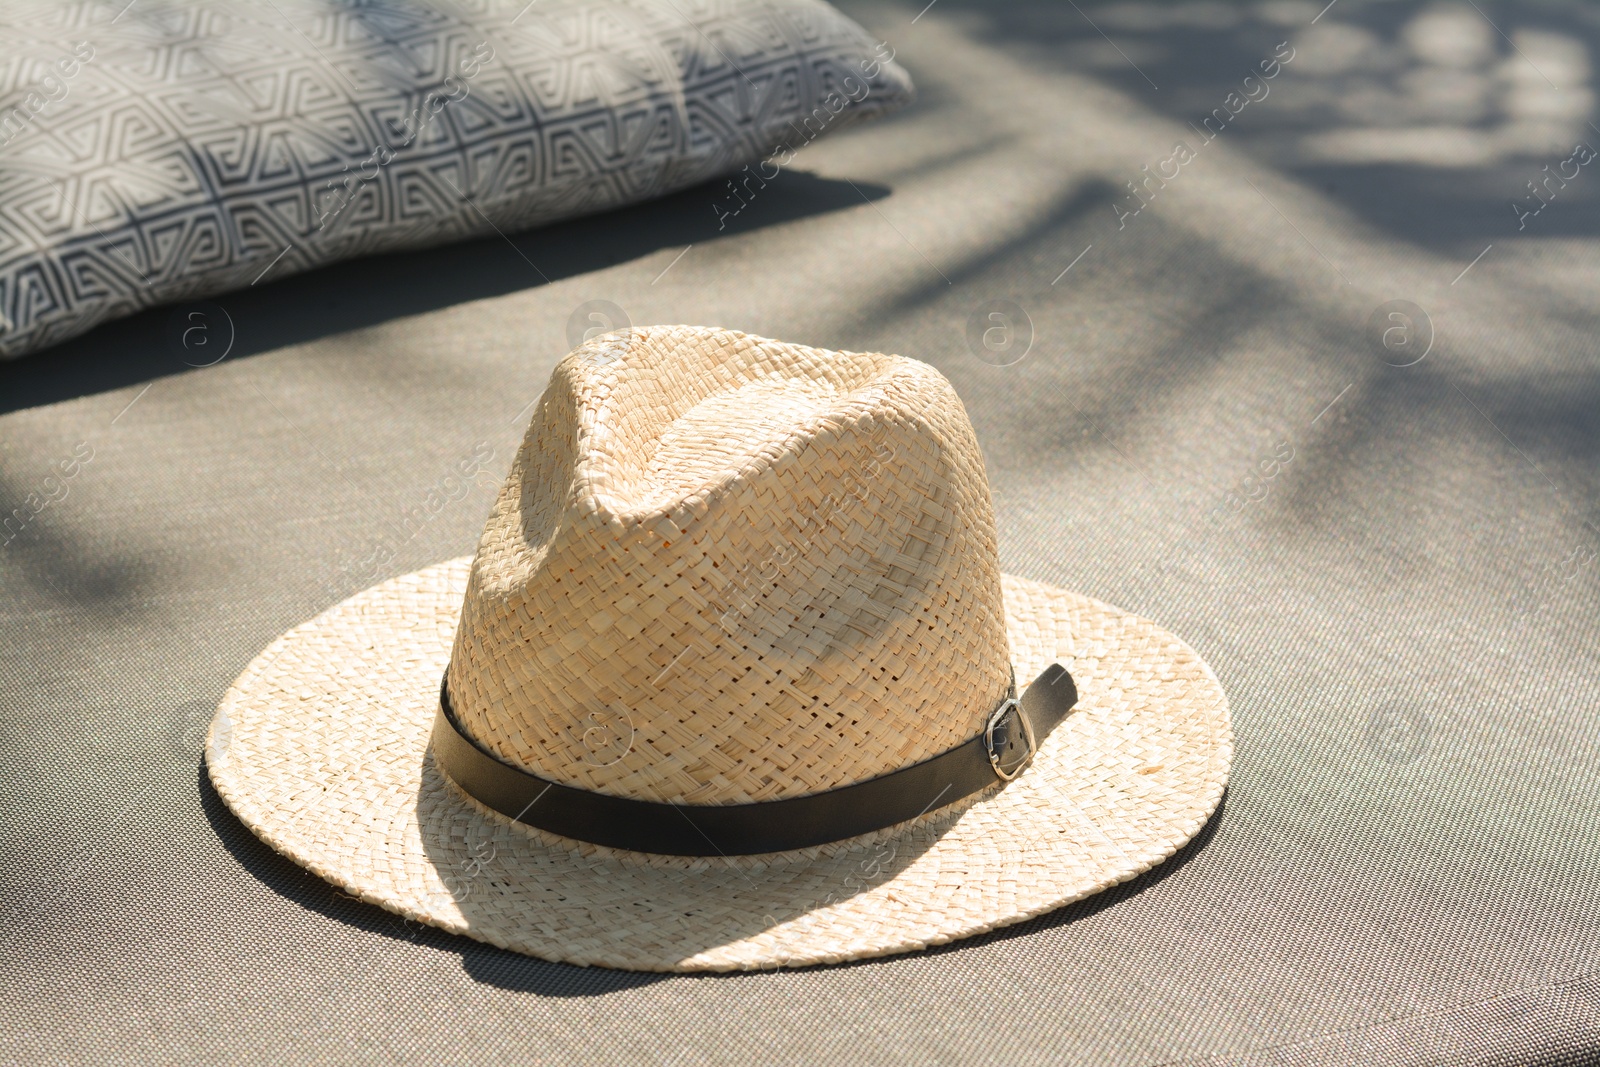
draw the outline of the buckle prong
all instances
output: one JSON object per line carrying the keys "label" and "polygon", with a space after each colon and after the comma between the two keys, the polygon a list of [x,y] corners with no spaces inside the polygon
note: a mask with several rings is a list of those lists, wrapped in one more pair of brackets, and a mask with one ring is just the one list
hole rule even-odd
{"label": "buckle prong", "polygon": [[[1036,751],[1037,743],[1031,724],[1026,716],[1021,713],[1019,700],[1015,697],[1009,697],[1003,701],[990,718],[985,730],[984,739],[992,769],[1001,780],[1010,781],[1017,777],[1030,763]],[[1020,727],[1027,744],[1026,756],[1008,772],[1002,765],[995,742],[995,734],[1008,713],[1013,715]]]}

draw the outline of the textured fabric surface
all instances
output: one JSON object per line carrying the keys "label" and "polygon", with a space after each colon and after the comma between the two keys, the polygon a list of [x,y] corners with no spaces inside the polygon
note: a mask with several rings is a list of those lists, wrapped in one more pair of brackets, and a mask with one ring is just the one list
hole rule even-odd
{"label": "textured fabric surface", "polygon": [[[224,303],[235,343],[217,365],[166,346],[167,311],[148,312],[0,370],[0,505],[49,501],[0,551],[0,1060],[34,1062],[740,1063],[761,1061],[1269,1065],[1586,1064],[1600,1045],[1597,758],[1599,429],[1597,173],[1566,163],[1593,120],[1598,9],[1557,3],[1370,4],[1229,5],[938,4],[846,9],[896,50],[922,95],[898,116],[808,146],[718,232],[716,186],[537,232],[366,260],[255,287]],[[1235,759],[1225,804],[1191,846],[1145,877],[1020,926],[921,954],[815,970],[709,977],[641,976],[544,964],[412,925],[346,899],[257,843],[205,786],[200,736],[228,683],[274,637],[362,587],[369,558],[389,577],[471,552],[535,399],[597,300],[636,323],[698,321],[826,347],[905,353],[938,366],[967,405],[994,484],[1002,569],[1126,607],[1183,636],[1219,674],[1234,713]],[[1414,365],[1366,332],[1374,311],[1399,299],[1426,312],[1435,343]],[[1194,130],[1285,40],[1295,57],[1203,148]],[[1023,359],[981,343],[992,301],[1021,306],[1035,335]],[[1179,139],[1196,155],[1134,216],[1127,183],[1163,169]],[[81,442],[93,460],[59,474]]]}
{"label": "textured fabric surface", "polygon": [[210,295],[353,256],[515,229],[643,200],[755,164],[777,149],[903,105],[911,95],[903,69],[884,63],[861,28],[819,0],[457,0],[436,4],[412,0],[145,0],[118,10],[96,0],[15,0],[0,8],[0,357],[21,355],[152,304]]}

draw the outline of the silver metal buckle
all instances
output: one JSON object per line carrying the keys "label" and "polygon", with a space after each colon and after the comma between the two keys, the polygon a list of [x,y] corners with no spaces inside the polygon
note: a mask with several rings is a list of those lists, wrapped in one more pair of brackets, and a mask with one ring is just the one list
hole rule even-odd
{"label": "silver metal buckle", "polygon": [[[1031,762],[1037,747],[1035,736],[1030,722],[1020,711],[1020,700],[1010,696],[1000,705],[989,719],[984,735],[985,743],[992,769],[1002,781],[1010,781],[1019,775]],[[995,746],[994,734],[1008,712],[1014,713],[1027,743],[1027,755],[1009,774],[1001,765],[999,754]]]}

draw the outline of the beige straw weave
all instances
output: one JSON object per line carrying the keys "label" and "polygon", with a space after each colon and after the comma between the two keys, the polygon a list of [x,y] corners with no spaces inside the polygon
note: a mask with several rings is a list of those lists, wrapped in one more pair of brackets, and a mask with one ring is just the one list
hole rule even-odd
{"label": "beige straw weave", "polygon": [[[240,819],[271,845],[347,892],[407,916],[544,959],[647,970],[731,970],[837,961],[913,949],[1017,922],[1132,877],[1164,859],[1196,833],[1220,800],[1231,754],[1222,688],[1191,649],[1153,624],[1086,597],[1000,574],[983,460],[960,400],[936,370],[903,357],[826,352],[704,327],[658,327],[597,339],[558,365],[487,525],[475,559],[437,565],[366,590],[280,638],[239,677],[219,708],[206,751],[213,783]],[[435,769],[427,749],[444,668],[464,729],[506,761],[566,785],[640,799],[698,804],[743,803],[797,796],[874,777],[935,755],[978,734],[1015,673],[1023,686],[1055,659],[1072,671],[1081,699],[1019,779],[877,833],[815,848],[759,856],[697,858],[626,852],[563,839],[482,808]]]}

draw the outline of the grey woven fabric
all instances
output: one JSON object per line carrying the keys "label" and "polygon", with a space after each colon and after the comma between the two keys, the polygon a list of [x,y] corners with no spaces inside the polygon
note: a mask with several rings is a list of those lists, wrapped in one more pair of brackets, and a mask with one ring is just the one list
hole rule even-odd
{"label": "grey woven fabric", "polygon": [[353,256],[416,247],[583,215],[677,190],[760,161],[779,147],[902,106],[912,93],[902,69],[884,62],[862,29],[819,0],[537,0],[385,0],[351,3],[334,0],[144,0],[113,12],[95,0],[17,0],[0,7],[0,357],[21,355],[154,303],[206,296]]}
{"label": "grey woven fabric", "polygon": [[[152,310],[0,371],[0,505],[44,504],[0,551],[0,1061],[12,1062],[729,1063],[767,1062],[1280,1065],[1588,1064],[1600,1046],[1597,650],[1600,365],[1595,354],[1600,178],[1573,148],[1591,144],[1600,8],[1546,3],[1269,5],[981,5],[942,1],[847,10],[895,49],[923,96],[899,116],[806,147],[717,230],[726,185],[524,234],[346,263],[218,299],[221,308]],[[219,805],[199,765],[200,733],[230,679],[273,637],[366,583],[469,551],[548,370],[597,314],[610,321],[715,323],[807,344],[900,352],[938,365],[966,402],[990,469],[1006,570],[1080,590],[1159,620],[1203,652],[1231,694],[1238,748],[1224,809],[1185,852],[1137,881],[1008,931],[910,956],[802,972],[673,979],[548,965],[426,930],[353,902],[264,848]],[[173,317],[230,351],[168,341]],[[1281,41],[1294,55],[1263,81]]]}

